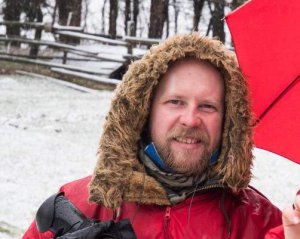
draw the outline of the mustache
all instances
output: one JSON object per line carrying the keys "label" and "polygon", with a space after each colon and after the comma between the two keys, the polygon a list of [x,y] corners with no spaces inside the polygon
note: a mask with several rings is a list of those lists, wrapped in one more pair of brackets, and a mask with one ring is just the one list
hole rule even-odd
{"label": "mustache", "polygon": [[202,130],[198,128],[182,128],[178,127],[171,130],[168,135],[167,138],[171,140],[178,137],[191,138],[196,139],[194,140],[200,141],[204,144],[208,144],[209,142],[209,136],[205,130]]}

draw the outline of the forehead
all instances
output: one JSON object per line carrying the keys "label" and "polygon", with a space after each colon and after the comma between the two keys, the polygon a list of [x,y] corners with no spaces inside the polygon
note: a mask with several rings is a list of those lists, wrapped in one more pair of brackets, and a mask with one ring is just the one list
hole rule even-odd
{"label": "forehead", "polygon": [[221,74],[217,68],[208,62],[202,61],[192,58],[185,59],[179,60],[171,64],[167,71],[161,78],[160,82],[156,88],[155,93],[160,95],[175,92],[184,94],[187,92],[193,93],[193,92],[201,94],[201,93],[205,92],[209,95],[210,94],[215,95],[215,93],[219,93],[223,96],[224,86],[224,81]]}

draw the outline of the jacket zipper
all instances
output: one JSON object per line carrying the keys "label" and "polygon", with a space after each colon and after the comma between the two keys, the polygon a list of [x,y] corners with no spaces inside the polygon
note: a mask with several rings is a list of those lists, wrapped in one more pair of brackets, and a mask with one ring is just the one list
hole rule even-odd
{"label": "jacket zipper", "polygon": [[164,227],[164,238],[166,239],[170,239],[169,228],[170,217],[171,207],[169,206],[166,207],[165,217],[164,220],[165,218]]}
{"label": "jacket zipper", "polygon": [[194,194],[196,192],[200,192],[212,189],[219,188],[224,188],[224,186],[220,184],[211,184],[213,185],[204,186],[195,190],[195,191],[189,193],[188,195]]}

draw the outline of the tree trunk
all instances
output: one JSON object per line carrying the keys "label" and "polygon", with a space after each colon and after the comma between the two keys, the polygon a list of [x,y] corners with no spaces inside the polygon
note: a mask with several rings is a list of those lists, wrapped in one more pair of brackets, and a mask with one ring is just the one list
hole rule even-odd
{"label": "tree trunk", "polygon": [[102,22],[101,33],[104,34],[105,34],[105,9],[107,0],[104,0],[101,12],[102,16]]}
{"label": "tree trunk", "polygon": [[232,10],[233,10],[245,3],[247,0],[232,0],[231,4],[230,5]]}
{"label": "tree trunk", "polygon": [[169,1],[165,1],[164,11],[166,24],[166,37],[170,36],[169,35],[169,7],[168,9],[169,5]]}
{"label": "tree trunk", "polygon": [[220,41],[225,42],[225,38],[224,23],[224,16],[225,0],[221,0],[219,1],[215,1],[214,4],[214,10],[212,16],[213,38],[214,37],[218,37]]}
{"label": "tree trunk", "polygon": [[125,0],[125,13],[124,11],[125,19],[125,34],[131,36],[136,36],[137,23],[137,19],[139,11],[139,0]]}
{"label": "tree trunk", "polygon": [[125,17],[124,21],[125,31],[125,35],[129,35],[128,27],[128,23],[131,19],[131,0],[125,0],[125,4],[124,19]]}
{"label": "tree trunk", "polygon": [[109,22],[109,36],[110,34],[112,38],[116,38],[117,32],[117,25],[118,7],[118,0],[110,0],[110,5]]}
{"label": "tree trunk", "polygon": [[133,4],[133,13],[134,29],[133,36],[136,36],[137,26],[137,22],[139,11],[139,0],[132,0],[134,1]]}
{"label": "tree trunk", "polygon": [[53,27],[56,21],[56,17],[58,5],[56,0],[55,3],[52,15],[52,19],[51,26]]}
{"label": "tree trunk", "polygon": [[193,0],[194,10],[193,26],[193,30],[196,31],[200,30],[198,28],[198,27],[201,16],[202,11],[204,4],[205,0]]}
{"label": "tree trunk", "polygon": [[[19,0],[5,0],[6,6],[3,11],[4,13],[4,20],[9,21],[18,21],[20,20],[21,8],[21,4]],[[15,26],[11,25],[6,27],[6,35],[10,36],[14,36],[19,37],[20,35],[20,28],[19,26]],[[12,45],[19,46],[20,44],[21,43],[13,42],[12,41]]]}
{"label": "tree trunk", "polygon": [[[81,24],[81,17],[82,1],[80,0],[67,0],[69,1],[63,0],[56,0],[57,2],[59,19],[58,21],[60,25],[67,26],[65,25],[74,26],[80,26]],[[64,42],[77,44],[81,41],[79,39],[67,37],[61,37],[60,40]]]}
{"label": "tree trunk", "polygon": [[[57,0],[58,9],[59,17],[59,24],[62,25],[67,26],[65,25],[76,26],[80,26],[81,22],[81,17],[82,1],[80,0],[67,0],[69,1],[61,0]],[[70,21],[70,14],[72,15]]]}
{"label": "tree trunk", "polygon": [[168,10],[168,0],[151,0],[150,19],[149,33],[148,36],[150,38],[161,38],[162,36],[163,31],[164,23],[166,19],[166,7]]}
{"label": "tree trunk", "polygon": [[[37,0],[37,3],[35,7],[35,13],[36,21],[39,22],[43,22],[43,14],[41,8],[41,2],[40,4]],[[30,54],[29,52],[30,57],[35,59],[36,58],[38,54],[39,46],[37,45],[32,45],[30,49]],[[39,28],[35,30],[35,40],[40,40],[42,35],[42,30],[43,29]]]}
{"label": "tree trunk", "polygon": [[178,24],[179,7],[177,4],[176,0],[173,0],[174,14],[174,20],[175,30],[174,28],[175,34],[177,34]]}

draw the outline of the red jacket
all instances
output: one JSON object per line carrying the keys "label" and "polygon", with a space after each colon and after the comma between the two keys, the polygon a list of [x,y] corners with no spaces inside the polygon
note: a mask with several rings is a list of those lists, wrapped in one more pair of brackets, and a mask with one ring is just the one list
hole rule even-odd
{"label": "red jacket", "polygon": [[[255,239],[266,238],[270,239],[275,238],[283,238],[283,234],[281,229],[275,229],[275,233],[266,233],[272,228],[276,227],[281,224],[281,212],[275,207],[263,196],[253,189],[249,188],[240,191],[237,195],[225,190],[216,190],[196,195],[176,205],[170,207],[153,205],[145,205],[134,203],[123,203],[121,217],[120,219],[129,218],[132,224],[138,238],[152,239],[153,238],[210,238],[214,239],[229,238]],[[61,189],[70,200],[88,217],[103,220],[112,220],[112,211],[96,204],[91,204],[87,202],[88,194],[88,190],[87,186],[91,178],[87,177],[64,185]],[[53,237],[51,232],[40,234],[37,229],[34,221],[23,237],[23,239],[48,239]]]}

